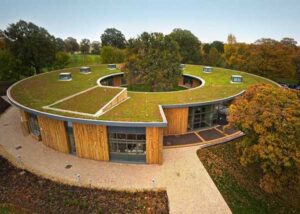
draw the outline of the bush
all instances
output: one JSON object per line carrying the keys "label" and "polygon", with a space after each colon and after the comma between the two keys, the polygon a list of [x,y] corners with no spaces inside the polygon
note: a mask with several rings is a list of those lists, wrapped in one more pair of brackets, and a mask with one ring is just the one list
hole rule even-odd
{"label": "bush", "polygon": [[110,46],[104,46],[101,50],[102,63],[120,63],[124,62],[125,57],[125,53],[124,50],[118,49],[119,48],[114,48]]}

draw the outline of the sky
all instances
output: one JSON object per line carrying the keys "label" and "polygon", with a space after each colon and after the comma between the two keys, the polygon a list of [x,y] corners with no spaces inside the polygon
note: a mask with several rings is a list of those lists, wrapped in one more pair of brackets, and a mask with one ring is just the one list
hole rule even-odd
{"label": "sky", "polygon": [[145,31],[150,32],[162,32],[166,34],[170,33],[174,28],[180,28],[189,30],[193,33],[203,42],[211,42],[215,40],[226,41],[229,33],[234,34],[239,42],[245,42],[250,43],[255,41],[260,38],[271,38],[279,40],[285,37],[289,37],[293,38],[300,43],[300,0],[0,0],[0,30],[6,29],[9,24],[14,23],[21,19],[32,22],[39,26],[46,28],[50,34],[63,39],[71,36],[80,41],[83,37],[92,40],[100,40],[100,36],[106,28],[114,27],[120,30],[125,35],[126,39],[135,37]]}

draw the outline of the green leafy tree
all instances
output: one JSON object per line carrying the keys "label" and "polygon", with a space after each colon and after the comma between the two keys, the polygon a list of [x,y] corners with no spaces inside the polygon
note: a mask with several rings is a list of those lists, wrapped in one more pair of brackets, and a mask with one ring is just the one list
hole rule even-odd
{"label": "green leafy tree", "polygon": [[120,63],[124,62],[125,55],[124,50],[123,50],[109,46],[104,46],[103,48],[102,46],[101,53],[102,63]]}
{"label": "green leafy tree", "polygon": [[179,47],[180,54],[182,58],[181,63],[199,64],[201,60],[200,50],[200,46],[201,44],[197,37],[190,31],[176,28],[177,29],[174,29],[170,35],[172,39],[176,41],[178,43]]}
{"label": "green leafy tree", "polygon": [[117,48],[122,49],[126,47],[126,41],[125,37],[122,33],[122,32],[114,28],[107,28],[101,36],[101,39],[102,47],[105,46],[111,46]]}
{"label": "green leafy tree", "polygon": [[160,33],[152,33],[150,34],[145,32],[139,36],[135,39],[131,39],[129,44],[128,53],[125,64],[124,70],[125,70],[127,79],[129,84],[133,84],[137,82],[141,82],[145,84],[150,87],[151,91],[160,91],[169,90],[178,84],[178,80],[183,72],[179,69],[180,61],[180,56],[178,44],[173,40],[171,36],[165,36]]}
{"label": "green leafy tree", "polygon": [[53,65],[55,58],[56,46],[54,37],[48,33],[48,31],[41,27],[37,26],[30,22],[26,22],[21,20],[14,24],[10,24],[8,28],[4,32],[7,46],[10,52],[16,59],[20,61],[23,66],[30,68],[34,68],[35,72],[38,73],[42,72],[42,68],[47,67]]}
{"label": "green leafy tree", "polygon": [[65,51],[65,45],[64,41],[60,38],[56,38],[55,42],[56,40],[56,51]]}
{"label": "green leafy tree", "polygon": [[217,49],[217,50],[220,54],[224,53],[224,43],[220,41],[214,41],[211,43],[211,47],[213,47]]}
{"label": "green leafy tree", "polygon": [[73,54],[75,52],[79,51],[79,44],[78,44],[76,39],[71,37],[68,37],[68,38],[64,40],[65,46],[65,50],[68,52]]}
{"label": "green leafy tree", "polygon": [[93,41],[91,44],[91,49],[92,47],[91,53],[94,54],[100,54],[100,42],[96,41]]}
{"label": "green leafy tree", "polygon": [[59,69],[63,68],[68,64],[70,59],[70,55],[68,53],[64,52],[57,52],[56,55],[55,68],[59,68]]}
{"label": "green leafy tree", "polygon": [[286,185],[291,184],[299,185],[300,171],[300,101],[299,103],[300,94],[286,89],[264,84],[260,85],[252,86],[230,106],[228,120],[231,126],[236,128],[242,131],[246,134],[242,142],[238,146],[241,156],[240,161],[245,166],[252,164],[257,164],[261,167],[263,174],[259,185],[267,192],[272,192],[281,191]]}
{"label": "green leafy tree", "polygon": [[207,60],[208,63],[207,64],[211,66],[219,66],[221,61],[221,56],[217,49],[214,47],[212,47],[209,52]]}
{"label": "green leafy tree", "polygon": [[90,50],[90,40],[88,39],[82,39],[80,43],[80,50],[82,54],[88,54]]}

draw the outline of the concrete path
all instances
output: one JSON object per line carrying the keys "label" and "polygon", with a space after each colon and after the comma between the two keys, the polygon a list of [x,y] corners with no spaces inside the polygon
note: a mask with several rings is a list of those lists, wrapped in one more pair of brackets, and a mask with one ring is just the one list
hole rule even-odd
{"label": "concrete path", "polygon": [[[166,189],[169,199],[170,213],[231,213],[231,212],[225,201],[197,156],[196,152],[200,147],[196,146],[168,149],[164,149],[164,160],[163,165],[125,164],[88,160],[57,152],[32,139],[30,136],[26,137],[22,135],[19,117],[19,111],[15,108],[11,106],[0,118],[0,153],[16,165],[27,169],[32,172],[47,178],[65,183],[76,185],[110,189],[125,190],[162,189]],[[64,167],[69,164],[73,166],[69,170]],[[79,181],[75,175],[81,174]]]}

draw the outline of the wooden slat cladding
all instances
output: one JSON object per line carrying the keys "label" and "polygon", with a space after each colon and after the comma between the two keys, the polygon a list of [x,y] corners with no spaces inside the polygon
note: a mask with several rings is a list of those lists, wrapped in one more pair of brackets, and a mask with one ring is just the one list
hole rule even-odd
{"label": "wooden slat cladding", "polygon": [[107,128],[106,126],[102,126],[89,124],[73,123],[73,128],[75,140],[77,156],[84,158],[97,160],[108,161],[109,159],[109,151],[107,133]]}
{"label": "wooden slat cladding", "polygon": [[163,160],[163,128],[157,127],[147,127],[146,130],[146,160],[147,164],[162,164]]}
{"label": "wooden slat cladding", "polygon": [[166,128],[164,128],[164,135],[183,134],[187,132],[188,120],[188,109],[187,107],[185,108],[165,108],[164,110],[166,117],[168,123]]}
{"label": "wooden slat cladding", "polygon": [[122,83],[121,77],[119,74],[118,76],[114,76],[113,79],[113,86],[120,86]]}
{"label": "wooden slat cladding", "polygon": [[53,119],[46,117],[38,116],[38,120],[40,128],[42,139],[43,144],[44,144],[53,149],[64,153],[69,153],[69,148],[68,139],[65,127],[64,121],[61,121]]}
{"label": "wooden slat cladding", "polygon": [[21,126],[23,135],[26,136],[28,136],[30,133],[28,121],[29,116],[28,113],[22,110],[20,110]]}

